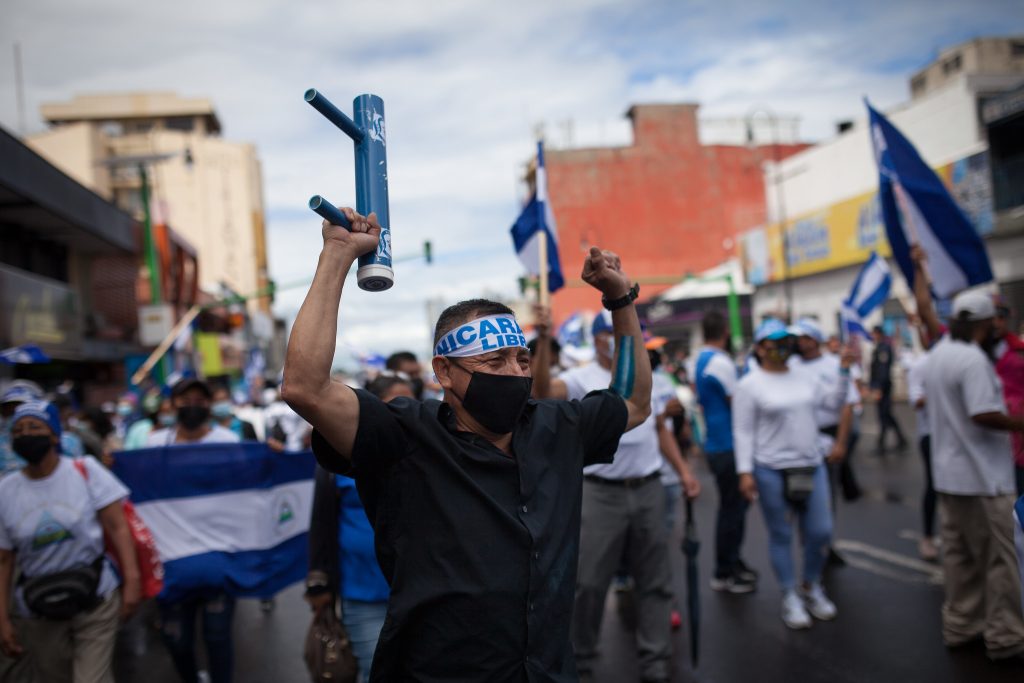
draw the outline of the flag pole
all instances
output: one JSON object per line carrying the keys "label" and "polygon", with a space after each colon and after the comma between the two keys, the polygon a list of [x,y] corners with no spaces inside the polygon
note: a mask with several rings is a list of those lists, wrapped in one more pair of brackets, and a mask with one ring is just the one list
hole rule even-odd
{"label": "flag pole", "polygon": [[546,308],[550,306],[548,258],[547,229],[543,227],[539,235],[538,249],[539,269],[539,282],[538,299],[541,306]]}

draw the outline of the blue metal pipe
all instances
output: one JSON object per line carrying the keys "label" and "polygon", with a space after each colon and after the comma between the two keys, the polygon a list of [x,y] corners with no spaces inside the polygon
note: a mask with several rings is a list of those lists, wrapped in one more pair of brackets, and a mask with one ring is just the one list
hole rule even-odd
{"label": "blue metal pipe", "polygon": [[[368,291],[384,291],[394,284],[389,210],[386,151],[386,132],[383,100],[376,95],[366,94],[356,97],[353,102],[354,120],[345,115],[313,88],[305,92],[305,100],[354,140],[355,147],[356,211],[365,216],[375,212],[382,230],[377,250],[360,258],[357,279],[359,287]],[[333,223],[343,225],[334,219],[344,216],[339,211],[317,195],[310,202],[310,207]],[[335,213],[328,215],[317,209],[325,207]]]}
{"label": "blue metal pipe", "polygon": [[312,106],[351,138],[357,144],[361,143],[365,137],[365,132],[351,119],[314,88],[309,88],[304,95],[304,100]]}
{"label": "blue metal pipe", "polygon": [[351,231],[352,227],[350,222],[346,216],[336,207],[320,195],[315,195],[309,199],[309,208],[334,225],[337,225]]}

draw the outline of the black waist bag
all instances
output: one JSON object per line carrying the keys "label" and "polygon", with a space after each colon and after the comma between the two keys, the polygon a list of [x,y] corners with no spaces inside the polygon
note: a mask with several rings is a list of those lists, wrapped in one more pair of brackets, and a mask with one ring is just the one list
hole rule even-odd
{"label": "black waist bag", "polygon": [[782,468],[784,483],[784,497],[787,502],[797,507],[803,507],[806,503],[814,489],[814,477],[817,467]]}
{"label": "black waist bag", "polygon": [[90,565],[80,565],[64,571],[32,578],[22,577],[21,586],[25,603],[34,614],[49,620],[67,620],[80,613],[91,609],[100,603],[97,591],[103,567],[103,560],[102,556]]}

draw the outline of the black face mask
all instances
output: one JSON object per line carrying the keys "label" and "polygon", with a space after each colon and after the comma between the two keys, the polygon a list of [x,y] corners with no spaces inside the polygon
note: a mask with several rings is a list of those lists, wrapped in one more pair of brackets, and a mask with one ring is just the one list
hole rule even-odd
{"label": "black face mask", "polygon": [[177,412],[178,418],[178,424],[187,430],[194,430],[198,428],[210,419],[210,409],[206,406],[190,405],[180,407]]}
{"label": "black face mask", "polygon": [[11,446],[15,453],[31,465],[35,465],[42,461],[52,448],[53,444],[50,436],[46,435],[23,435],[12,439]]}
{"label": "black face mask", "polygon": [[458,397],[469,414],[484,427],[495,434],[507,434],[513,430],[530,396],[532,387],[532,378],[494,374],[468,370],[452,363],[472,376],[464,397]]}

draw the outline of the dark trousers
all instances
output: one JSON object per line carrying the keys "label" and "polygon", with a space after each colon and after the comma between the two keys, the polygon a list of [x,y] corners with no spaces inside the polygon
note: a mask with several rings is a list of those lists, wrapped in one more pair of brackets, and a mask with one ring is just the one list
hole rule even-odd
{"label": "dark trousers", "polygon": [[901,446],[906,444],[906,439],[899,424],[896,420],[892,412],[892,385],[882,386],[880,397],[877,406],[877,411],[880,430],[878,444],[880,449],[884,447],[886,435],[891,428],[896,434]]}
{"label": "dark trousers", "polygon": [[236,598],[222,594],[218,595],[190,597],[173,603],[160,603],[161,631],[177,671],[183,680],[189,683],[197,680],[198,672],[195,649],[197,615],[201,616],[203,641],[205,645],[211,683],[231,683],[233,664],[232,625]]}
{"label": "dark trousers", "polygon": [[935,521],[937,502],[937,495],[934,487],[932,469],[932,463],[930,443],[930,436],[926,435],[920,438],[919,445],[925,471],[925,488],[922,499],[923,531],[925,537],[933,537],[935,533]]}
{"label": "dark trousers", "polygon": [[734,452],[706,453],[707,460],[714,475],[719,495],[719,505],[716,522],[716,578],[725,578],[735,573],[740,557],[740,548],[743,540],[748,503],[739,490]]}

